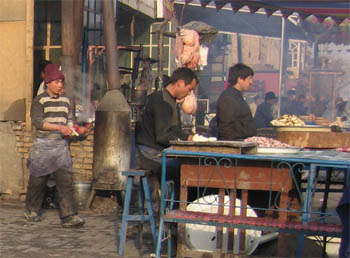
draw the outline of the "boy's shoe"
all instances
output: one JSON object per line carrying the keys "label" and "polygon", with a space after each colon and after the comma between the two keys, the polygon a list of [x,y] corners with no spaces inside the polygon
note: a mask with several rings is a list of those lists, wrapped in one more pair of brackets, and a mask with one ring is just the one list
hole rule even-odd
{"label": "boy's shoe", "polygon": [[38,215],[38,213],[32,211],[30,212],[26,210],[24,214],[25,218],[28,222],[40,222],[42,220],[41,216]]}
{"label": "boy's shoe", "polygon": [[85,221],[77,215],[73,215],[62,219],[61,222],[62,227],[68,228],[73,227],[77,227],[81,226],[85,224]]}

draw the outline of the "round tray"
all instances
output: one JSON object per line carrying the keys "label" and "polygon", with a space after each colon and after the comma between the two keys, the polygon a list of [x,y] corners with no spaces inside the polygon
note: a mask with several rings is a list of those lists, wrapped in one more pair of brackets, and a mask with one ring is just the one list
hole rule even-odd
{"label": "round tray", "polygon": [[306,125],[308,126],[277,126],[276,129],[277,132],[331,132],[331,128],[328,126],[310,125]]}

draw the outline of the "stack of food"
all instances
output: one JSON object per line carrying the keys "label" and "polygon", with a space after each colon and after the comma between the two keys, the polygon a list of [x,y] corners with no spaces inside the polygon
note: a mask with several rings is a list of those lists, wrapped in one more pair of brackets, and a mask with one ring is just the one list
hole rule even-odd
{"label": "stack of food", "polygon": [[295,147],[288,144],[282,142],[278,140],[270,138],[257,136],[253,136],[245,139],[244,142],[248,142],[257,143],[258,145],[258,147],[265,147],[282,148],[288,148]]}
{"label": "stack of food", "polygon": [[281,117],[271,121],[270,123],[274,126],[305,126],[305,122],[296,116],[294,115],[288,115],[286,114]]}
{"label": "stack of food", "polygon": [[314,118],[316,118],[314,114],[309,114],[311,115],[307,115],[299,116],[300,119],[304,121],[312,121],[316,119]]}
{"label": "stack of food", "polygon": [[340,117],[337,117],[335,122],[330,123],[329,126],[337,126],[343,128],[345,127],[345,125],[342,121]]}
{"label": "stack of food", "polygon": [[314,123],[318,125],[325,126],[330,126],[330,122],[327,118],[323,117],[317,117],[314,119]]}

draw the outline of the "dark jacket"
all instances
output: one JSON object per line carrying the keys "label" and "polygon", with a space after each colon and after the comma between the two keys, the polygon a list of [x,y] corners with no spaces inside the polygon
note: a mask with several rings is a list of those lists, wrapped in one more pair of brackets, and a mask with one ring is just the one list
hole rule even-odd
{"label": "dark jacket", "polygon": [[282,102],[281,109],[281,115],[286,115],[284,114],[292,115],[296,115],[298,114],[298,110],[297,105],[298,105],[296,100],[287,100],[284,102]]}
{"label": "dark jacket", "polygon": [[270,121],[274,120],[273,119],[272,112],[272,105],[266,102],[264,102],[258,106],[254,117],[254,120],[257,128],[264,128],[271,127]]}
{"label": "dark jacket", "polygon": [[256,135],[256,128],[249,106],[243,97],[241,92],[231,86],[223,91],[217,102],[217,115],[216,113],[217,120],[219,139],[222,140],[237,140],[242,139]]}
{"label": "dark jacket", "polygon": [[307,107],[305,107],[303,102],[297,101],[296,104],[296,115],[299,116],[307,115],[308,111]]}
{"label": "dark jacket", "polygon": [[175,98],[171,96],[166,89],[162,91],[157,91],[148,96],[145,106],[142,111],[141,120],[137,125],[136,130],[136,144],[145,145],[154,149],[160,150],[169,147],[169,141],[178,139],[187,140],[189,134],[182,131],[180,119],[180,115]]}

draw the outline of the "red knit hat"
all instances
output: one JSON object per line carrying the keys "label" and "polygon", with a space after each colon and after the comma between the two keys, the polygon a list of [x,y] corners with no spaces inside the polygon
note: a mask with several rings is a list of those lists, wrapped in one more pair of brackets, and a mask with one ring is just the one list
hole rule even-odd
{"label": "red knit hat", "polygon": [[47,84],[51,82],[52,81],[57,80],[59,79],[64,80],[64,76],[62,72],[59,69],[58,65],[56,64],[50,64],[46,65],[46,66],[44,70],[45,72],[45,84]]}

